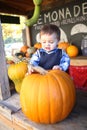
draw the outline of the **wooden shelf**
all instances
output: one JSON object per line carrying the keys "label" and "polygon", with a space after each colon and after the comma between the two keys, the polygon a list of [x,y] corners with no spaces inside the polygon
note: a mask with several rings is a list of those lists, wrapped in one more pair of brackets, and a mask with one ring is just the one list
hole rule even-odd
{"label": "wooden shelf", "polygon": [[87,56],[77,56],[79,57],[71,58],[70,61],[70,65],[75,66],[87,66]]}

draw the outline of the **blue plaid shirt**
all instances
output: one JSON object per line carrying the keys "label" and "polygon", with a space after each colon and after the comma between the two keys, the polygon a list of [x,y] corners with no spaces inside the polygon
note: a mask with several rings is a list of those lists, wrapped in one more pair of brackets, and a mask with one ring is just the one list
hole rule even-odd
{"label": "blue plaid shirt", "polygon": [[[40,53],[43,52],[44,52],[49,55],[50,54],[51,54],[57,51],[58,50],[60,50],[60,49],[57,48],[51,51],[47,52],[43,49],[42,48],[38,50],[32,55],[32,56],[29,62],[31,64],[35,66],[38,66],[40,62],[41,57]],[[65,51],[62,50],[61,49],[62,53],[61,56],[60,63],[58,63],[58,66],[64,71],[66,71],[68,68],[70,64],[70,59],[68,55],[67,55]],[[52,60],[52,56],[51,59],[48,60],[49,63],[49,60]],[[53,58],[55,58],[54,55]],[[57,59],[56,58],[56,60],[57,60]],[[41,65],[41,67],[42,67],[42,66]]]}

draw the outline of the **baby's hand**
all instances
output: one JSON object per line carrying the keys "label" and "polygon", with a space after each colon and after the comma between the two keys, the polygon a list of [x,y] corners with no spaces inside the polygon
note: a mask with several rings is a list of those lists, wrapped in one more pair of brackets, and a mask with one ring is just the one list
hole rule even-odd
{"label": "baby's hand", "polygon": [[28,74],[30,74],[34,72],[34,68],[33,70],[32,65],[28,65]]}
{"label": "baby's hand", "polygon": [[52,69],[54,69],[52,70],[57,69],[62,70],[60,66],[56,65],[55,66],[54,65]]}

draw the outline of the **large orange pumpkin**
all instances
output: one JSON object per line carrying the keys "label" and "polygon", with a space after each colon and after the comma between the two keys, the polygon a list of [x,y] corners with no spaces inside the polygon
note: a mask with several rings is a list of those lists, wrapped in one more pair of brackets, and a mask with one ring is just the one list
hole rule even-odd
{"label": "large orange pumpkin", "polygon": [[16,91],[19,93],[20,93],[21,86],[23,78],[24,78],[26,73],[27,73],[28,70],[27,63],[23,62],[17,62],[19,63],[11,64],[8,68],[8,75],[10,79],[14,82]]}
{"label": "large orange pumpkin", "polygon": [[25,77],[22,83],[20,94],[20,101],[23,113],[30,119],[38,123],[46,123],[44,124],[55,123],[61,121],[67,117],[71,111],[74,106],[75,102],[75,88],[72,80],[69,75],[65,72],[58,70],[52,70],[47,73],[48,74],[42,75],[38,73],[34,73]]}
{"label": "large orange pumpkin", "polygon": [[58,48],[63,49],[65,52],[67,50],[67,46],[68,48],[70,44],[69,42],[61,42],[58,44]]}
{"label": "large orange pumpkin", "polygon": [[70,45],[67,49],[67,54],[71,57],[76,57],[78,55],[79,51],[79,49],[74,45]]}

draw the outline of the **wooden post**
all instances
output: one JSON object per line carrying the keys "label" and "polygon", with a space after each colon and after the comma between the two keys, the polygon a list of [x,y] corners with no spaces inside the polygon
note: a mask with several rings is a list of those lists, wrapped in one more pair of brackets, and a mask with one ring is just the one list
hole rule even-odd
{"label": "wooden post", "polygon": [[8,77],[7,72],[7,68],[5,56],[4,45],[2,38],[2,34],[1,21],[0,22],[0,100],[7,99],[9,96],[10,98],[10,90]]}
{"label": "wooden post", "polygon": [[26,27],[26,36],[27,44],[30,48],[31,46],[31,40],[29,27]]}
{"label": "wooden post", "polygon": [[22,30],[23,40],[24,45],[29,45],[27,46],[31,47],[31,43],[30,32],[29,27],[26,27],[26,28]]}
{"label": "wooden post", "polygon": [[[25,30],[24,28],[22,34],[23,32],[23,40],[24,44],[29,46],[30,48],[31,46],[31,42],[30,29],[28,26],[25,26]],[[25,16],[26,20],[28,19],[27,15],[26,18]]]}

